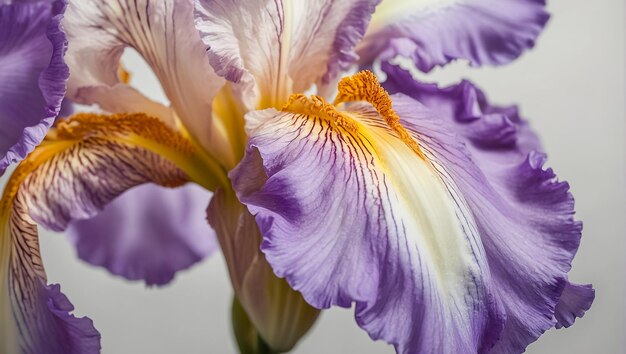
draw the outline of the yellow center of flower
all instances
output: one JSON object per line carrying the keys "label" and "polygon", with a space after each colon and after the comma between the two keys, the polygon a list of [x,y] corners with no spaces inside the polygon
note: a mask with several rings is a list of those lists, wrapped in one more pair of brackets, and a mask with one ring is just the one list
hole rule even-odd
{"label": "yellow center of flower", "polygon": [[337,110],[334,105],[326,102],[323,97],[314,95],[315,96],[308,97],[302,94],[293,94],[286,105],[282,109],[282,111],[317,116],[325,120],[331,125],[341,127],[349,131],[354,132],[358,131],[358,124],[351,118],[347,115]]}
{"label": "yellow center of flower", "polygon": [[287,104],[283,107],[281,111],[310,115],[314,115],[326,120],[332,124],[353,132],[357,132],[359,124],[350,117],[337,109],[341,104],[361,101],[368,102],[375,109],[386,124],[397,136],[401,140],[422,159],[427,159],[415,140],[401,123],[400,119],[392,107],[392,100],[388,92],[382,87],[373,73],[366,70],[349,77],[343,78],[338,85],[338,93],[333,105],[328,103],[320,96],[307,97],[301,94],[295,94],[291,96]]}

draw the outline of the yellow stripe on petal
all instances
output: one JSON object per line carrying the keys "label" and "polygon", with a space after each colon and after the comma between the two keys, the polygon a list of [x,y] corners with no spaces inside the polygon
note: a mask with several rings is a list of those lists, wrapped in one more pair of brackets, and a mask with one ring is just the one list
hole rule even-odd
{"label": "yellow stripe on petal", "polygon": [[[394,110],[389,96],[380,86],[371,73],[363,72],[340,82],[336,108],[317,97],[293,96],[291,102],[281,112],[272,109],[250,113],[246,117],[250,134],[250,146],[241,164],[229,174],[240,201],[245,204],[261,226],[263,239],[261,249],[276,275],[283,278],[313,306],[319,308],[355,306],[357,322],[375,339],[383,339],[396,346],[398,352],[470,353],[482,350],[483,334],[499,327],[499,306],[488,300],[493,298],[487,261],[476,223],[463,194],[446,169],[447,163],[432,152],[432,139],[429,135],[418,136],[413,126],[404,127]],[[413,102],[416,115],[429,113],[417,102]]]}
{"label": "yellow stripe on petal", "polygon": [[[352,154],[368,169],[384,174],[397,192],[397,206],[405,206],[396,210],[397,216],[407,220],[407,227],[420,236],[411,241],[420,244],[420,249],[427,250],[424,257],[428,257],[439,285],[444,288],[453,287],[456,282],[463,280],[449,276],[452,274],[463,274],[462,266],[473,261],[459,256],[467,253],[467,244],[458,221],[455,209],[455,201],[450,198],[449,188],[419,146],[416,135],[410,133],[400,122],[400,118],[392,107],[393,103],[389,94],[379,83],[375,75],[369,71],[362,71],[356,74],[342,79],[338,85],[338,92],[334,105],[326,102],[322,97],[316,96],[293,95],[281,111],[296,114],[295,118],[299,120],[304,116],[309,120],[307,124],[314,125],[310,120],[316,118],[321,119],[335,129],[338,135],[344,135],[346,140],[352,145]],[[423,235],[440,235],[443,237],[428,237]]]}
{"label": "yellow stripe on petal", "polygon": [[66,337],[71,336],[62,325],[68,319],[59,319],[57,314],[49,309],[52,300],[46,297],[55,292],[48,287],[39,249],[36,221],[50,229],[58,231],[65,229],[71,220],[90,218],[121,193],[140,184],[153,183],[168,187],[175,187],[191,181],[213,190],[229,183],[224,171],[203,150],[158,119],[141,114],[107,116],[91,114],[80,114],[59,122],[50,132],[42,144],[31,153],[17,168],[9,180],[0,203],[0,322],[0,353],[15,353],[17,347],[28,353],[83,353],[83,349],[72,349]]}
{"label": "yellow stripe on petal", "polygon": [[[187,174],[189,180],[201,185],[210,190],[214,190],[228,183],[223,170],[218,162],[192,141],[169,127],[158,119],[141,113],[135,114],[121,114],[112,116],[89,114],[79,114],[66,121],[61,121],[48,135],[41,147],[46,149],[53,145],[51,154],[59,150],[59,146],[66,147],[70,144],[77,143],[86,139],[97,139],[142,148],[166,158]],[[39,148],[36,154],[49,154],[51,153]]]}
{"label": "yellow stripe on petal", "polygon": [[236,161],[240,161],[244,154],[247,138],[244,126],[245,123],[244,118],[245,112],[241,104],[233,91],[233,84],[227,83],[221,89],[214,99],[212,108],[213,112],[213,117],[223,123],[223,128],[231,143]]}

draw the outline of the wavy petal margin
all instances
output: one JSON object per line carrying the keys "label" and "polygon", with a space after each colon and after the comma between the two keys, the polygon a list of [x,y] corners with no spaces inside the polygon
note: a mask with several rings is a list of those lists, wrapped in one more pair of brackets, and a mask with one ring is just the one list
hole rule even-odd
{"label": "wavy petal margin", "polygon": [[106,268],[110,272],[130,280],[142,280],[148,285],[164,285],[170,282],[179,271],[186,269],[203,260],[219,248],[214,232],[207,223],[204,211],[212,197],[212,193],[192,184],[173,189],[151,184],[146,184],[130,189],[107,205],[94,218],[74,221],[68,229],[70,238],[75,245],[79,257],[88,263]]}
{"label": "wavy petal margin", "polygon": [[456,59],[466,59],[474,66],[507,64],[517,58],[525,51],[533,47],[549,18],[546,8],[545,0],[423,0],[419,1],[403,0],[384,0],[377,9],[364,40],[359,46],[358,51],[364,64],[370,63],[378,57],[383,60],[389,60],[399,55],[411,58],[420,70],[427,72],[437,66],[442,66]]}
{"label": "wavy petal margin", "polygon": [[[535,228],[543,233],[556,234],[563,231],[563,237],[575,242],[572,252],[576,250],[583,225],[573,219],[574,203],[566,182],[558,182],[551,169],[544,170],[545,156],[539,139],[526,120],[521,117],[516,106],[501,107],[491,104],[483,92],[468,80],[449,87],[440,88],[436,85],[421,83],[413,79],[408,71],[397,66],[384,62],[381,67],[388,77],[384,85],[391,93],[403,93],[421,102],[434,112],[464,142],[474,162],[484,174],[491,185],[512,208],[510,212],[525,216],[528,225],[511,229],[508,233],[514,239],[528,237],[524,236],[515,237],[514,229],[525,230],[530,235]],[[592,304],[595,294],[591,285],[577,285],[565,280],[563,290],[559,296],[554,313],[557,328],[568,327],[573,324],[575,317],[582,317]],[[519,346],[525,346],[524,342],[532,341],[547,328],[545,322],[533,334],[520,341]],[[537,190],[534,200],[519,197],[524,195],[529,196],[532,190]],[[526,309],[521,304],[517,316],[523,319]],[[542,223],[545,228],[552,223],[552,229],[539,230]],[[535,204],[543,199],[544,209]],[[530,329],[517,329],[514,331],[522,333]],[[547,223],[544,218],[549,218],[553,222]]]}
{"label": "wavy petal margin", "polygon": [[[518,353],[557,322],[557,304],[568,284],[567,273],[581,237],[580,223],[573,220],[573,202],[566,183],[558,182],[553,172],[543,168],[544,156],[532,151],[518,160],[499,165],[498,157],[477,164],[455,127],[422,104],[404,95],[388,96],[371,73],[361,73],[341,81],[335,108],[318,97],[297,96],[281,111],[269,110],[250,113],[246,118],[251,139],[245,159],[230,175],[239,197],[256,217],[264,238],[262,249],[277,275],[283,277],[315,307],[346,306],[356,303],[356,322],[375,339],[382,339],[394,345],[399,353],[432,353],[471,352]],[[465,132],[474,136],[490,126],[477,123]],[[266,181],[261,187],[248,184],[250,180]]]}
{"label": "wavy petal margin", "polygon": [[[457,186],[445,171],[429,162],[427,154],[400,125],[373,75],[360,74],[339,89],[343,109],[337,110],[317,96],[310,99],[297,95],[283,111],[268,110],[252,113],[247,116],[251,139],[248,151],[240,166],[230,174],[241,200],[256,217],[264,239],[261,247],[276,274],[283,277],[315,307],[326,308],[334,305],[349,307],[355,301],[357,323],[375,339],[382,339],[394,345],[399,353],[457,353],[475,352],[493,345],[503,325],[502,309],[496,300],[487,261],[471,212]],[[264,177],[250,175],[256,170],[249,165],[262,161]],[[261,188],[250,188],[246,180],[268,180]]]}
{"label": "wavy petal margin", "polygon": [[199,177],[209,189],[214,180],[197,158],[195,146],[156,118],[139,114],[112,116],[78,115],[57,124],[41,145],[20,164],[9,180],[0,204],[0,335],[0,351],[11,353],[21,352],[28,353],[79,354],[100,352],[100,337],[89,320],[73,318],[69,313],[73,308],[57,286],[48,286],[39,250],[37,227],[36,222],[52,230],[59,231],[66,229],[70,221],[92,217],[106,204],[129,188],[146,183],[153,183],[169,187],[175,187]]}
{"label": "wavy petal margin", "polygon": [[64,57],[67,46],[67,40],[60,24],[67,5],[67,0],[50,1],[13,2],[0,4],[0,176],[11,163],[20,161],[40,143],[58,115],[66,89],[66,82],[69,76],[69,71],[64,61]]}
{"label": "wavy petal margin", "polygon": [[343,69],[357,58],[353,50],[364,34],[375,6],[381,0],[311,0],[307,1],[239,0],[234,1],[214,0],[201,0],[196,2],[196,25],[206,46],[209,58],[218,75],[239,84],[239,91],[248,109],[278,107],[285,103],[292,93],[304,92],[316,83],[327,84]]}

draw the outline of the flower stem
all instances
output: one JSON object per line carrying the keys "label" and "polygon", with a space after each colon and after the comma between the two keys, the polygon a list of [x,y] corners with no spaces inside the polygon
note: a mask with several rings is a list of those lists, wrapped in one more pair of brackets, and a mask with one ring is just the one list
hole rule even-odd
{"label": "flower stem", "polygon": [[245,311],[236,297],[233,297],[232,310],[232,321],[234,334],[239,348],[240,354],[278,354],[278,352],[273,351],[265,342],[257,332]]}

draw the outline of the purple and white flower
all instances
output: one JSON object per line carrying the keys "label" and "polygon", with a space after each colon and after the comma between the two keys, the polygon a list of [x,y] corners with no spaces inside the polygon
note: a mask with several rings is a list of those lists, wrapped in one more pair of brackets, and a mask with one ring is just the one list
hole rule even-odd
{"label": "purple and white flower", "polygon": [[[574,219],[574,202],[567,183],[556,179],[537,137],[515,107],[495,107],[470,81],[444,88],[416,81],[409,72],[391,63],[396,56],[408,57],[423,72],[460,58],[476,65],[504,65],[531,48],[549,18],[543,0],[340,0],[160,0],[64,0],[0,1],[0,173],[12,162],[20,162],[6,186],[0,208],[0,353],[98,353],[101,337],[89,319],[71,316],[73,307],[57,285],[48,285],[39,252],[37,225],[58,231],[68,229],[82,259],[125,278],[161,285],[221,247],[234,289],[233,326],[242,353],[289,352],[312,326],[323,308],[355,306],[356,323],[373,338],[393,345],[398,353],[520,353],[550,327],[569,327],[590,308],[595,295],[592,286],[572,284],[567,275],[581,239],[581,223]],[[172,105],[154,102],[132,86],[119,60],[127,47],[136,50],[154,71]],[[58,119],[64,97],[76,103],[99,106],[103,114],[83,113]],[[348,75],[359,67],[371,67],[377,61],[388,78],[382,84],[370,70]]]}

